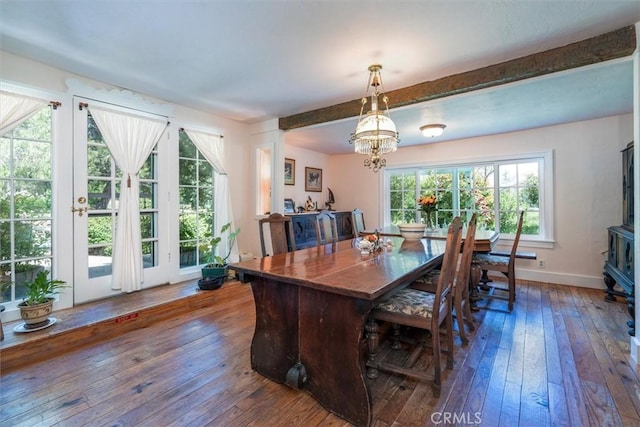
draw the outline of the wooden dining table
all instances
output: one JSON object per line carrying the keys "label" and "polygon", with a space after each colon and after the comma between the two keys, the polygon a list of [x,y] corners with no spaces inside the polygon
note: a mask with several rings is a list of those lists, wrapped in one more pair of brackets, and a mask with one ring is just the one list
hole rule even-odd
{"label": "wooden dining table", "polygon": [[251,346],[251,366],[255,371],[276,382],[286,384],[296,389],[304,389],[317,399],[326,409],[357,426],[369,426],[372,421],[372,400],[366,377],[365,324],[368,314],[380,298],[406,286],[440,264],[446,241],[431,239],[409,241],[393,236],[389,238],[391,244],[370,255],[363,255],[355,246],[355,239],[239,262],[230,266],[244,282],[251,282],[256,311],[256,324]]}

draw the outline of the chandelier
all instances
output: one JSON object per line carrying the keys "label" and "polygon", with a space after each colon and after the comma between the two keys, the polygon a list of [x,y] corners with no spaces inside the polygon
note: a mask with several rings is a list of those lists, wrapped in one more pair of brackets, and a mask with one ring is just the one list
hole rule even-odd
{"label": "chandelier", "polygon": [[[396,151],[399,140],[395,125],[389,115],[388,98],[384,93],[380,72],[382,65],[369,65],[369,77],[366,94],[361,100],[361,109],[357,126],[350,138],[349,143],[355,145],[355,152],[369,156],[363,164],[376,172],[386,165],[386,160],[380,157],[388,153]],[[373,88],[371,95],[371,110],[363,115],[364,110],[369,94],[369,87]],[[381,94],[384,105],[384,111],[378,110],[378,99]],[[382,92],[378,91],[380,86]]]}

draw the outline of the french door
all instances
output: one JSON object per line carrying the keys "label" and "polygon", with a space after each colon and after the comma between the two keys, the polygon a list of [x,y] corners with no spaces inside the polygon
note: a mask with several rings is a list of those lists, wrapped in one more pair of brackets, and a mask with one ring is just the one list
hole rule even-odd
{"label": "french door", "polygon": [[[71,209],[73,215],[74,303],[79,303],[120,294],[121,290],[112,290],[112,262],[115,248],[114,240],[118,217],[118,206],[122,173],[117,166],[106,145],[101,133],[92,118],[89,109],[80,106],[97,102],[74,97],[73,202]],[[140,216],[144,273],[143,288],[166,283],[169,269],[166,233],[161,225],[161,207],[167,205],[167,199],[161,201],[159,188],[163,185],[158,180],[159,152],[163,151],[156,146],[140,171]],[[122,107],[117,109],[127,113]]]}

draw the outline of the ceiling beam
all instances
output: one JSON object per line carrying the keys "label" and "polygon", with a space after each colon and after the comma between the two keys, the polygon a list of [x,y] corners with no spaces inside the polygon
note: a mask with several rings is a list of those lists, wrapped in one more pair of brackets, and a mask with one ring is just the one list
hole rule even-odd
{"label": "ceiling beam", "polygon": [[[629,26],[605,34],[560,47],[470,71],[457,74],[387,92],[390,109],[411,105],[445,97],[501,85],[574,68],[581,67],[628,56],[634,52],[636,47],[635,26]],[[288,130],[358,116],[360,113],[361,103],[359,99],[335,105],[279,118],[279,129]]]}

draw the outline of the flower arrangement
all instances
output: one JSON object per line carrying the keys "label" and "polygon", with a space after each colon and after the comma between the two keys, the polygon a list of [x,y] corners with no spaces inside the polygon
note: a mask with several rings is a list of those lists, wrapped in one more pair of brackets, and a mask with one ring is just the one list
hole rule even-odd
{"label": "flower arrangement", "polygon": [[379,247],[379,237],[377,233],[375,234],[370,234],[363,236],[361,240],[358,241],[357,245],[361,252],[366,253],[375,252]]}
{"label": "flower arrangement", "polygon": [[432,229],[433,227],[432,221],[431,214],[437,207],[437,203],[438,201],[435,195],[422,195],[416,200],[420,208],[425,214],[425,220],[427,229]]}
{"label": "flower arrangement", "polygon": [[378,236],[375,234],[369,234],[364,237],[364,240],[366,240],[375,244],[378,242]]}
{"label": "flower arrangement", "polygon": [[417,201],[418,204],[423,211],[428,214],[437,208],[437,199],[435,195],[423,195],[418,198]]}

